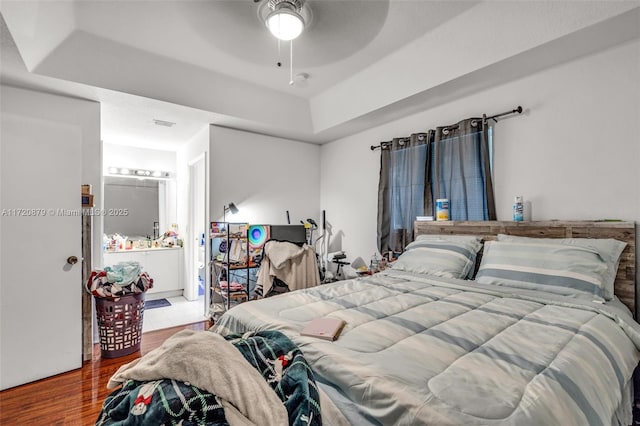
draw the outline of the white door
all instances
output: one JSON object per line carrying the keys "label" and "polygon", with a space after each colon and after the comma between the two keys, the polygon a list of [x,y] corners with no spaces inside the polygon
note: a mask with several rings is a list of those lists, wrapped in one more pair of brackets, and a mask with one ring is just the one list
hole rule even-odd
{"label": "white door", "polygon": [[[195,300],[200,297],[200,293],[206,294],[206,243],[207,239],[206,232],[207,228],[205,218],[205,161],[204,154],[189,165],[189,202],[188,206],[189,222],[189,235],[191,243],[189,246],[190,253],[189,258],[189,273],[187,274],[189,281],[185,287],[185,297],[189,300]],[[206,313],[206,300],[202,310]],[[204,282],[199,281],[202,278]]]}
{"label": "white door", "polygon": [[[2,112],[0,126],[0,390],[81,367],[82,361],[81,316],[81,220],[80,214],[81,156],[81,135],[79,127]],[[69,256],[76,256],[79,262],[73,265],[67,262]]]}

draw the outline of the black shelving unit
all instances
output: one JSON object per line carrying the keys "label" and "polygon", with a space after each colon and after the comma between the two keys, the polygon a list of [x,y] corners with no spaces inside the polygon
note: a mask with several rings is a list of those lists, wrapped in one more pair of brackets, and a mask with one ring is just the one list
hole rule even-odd
{"label": "black shelving unit", "polygon": [[[224,307],[224,312],[234,305],[249,300],[250,294],[250,269],[256,265],[250,265],[249,257],[248,230],[248,223],[211,222],[210,226],[211,262],[211,310],[211,315],[214,319],[217,314],[221,313],[220,304]],[[233,281],[241,284],[241,288],[230,288]]]}

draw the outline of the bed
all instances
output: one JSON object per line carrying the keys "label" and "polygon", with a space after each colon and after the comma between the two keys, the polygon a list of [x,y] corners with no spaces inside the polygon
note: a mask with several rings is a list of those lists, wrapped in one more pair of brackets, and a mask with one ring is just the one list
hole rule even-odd
{"label": "bed", "polygon": [[[640,327],[635,321],[635,224],[624,222],[558,222],[416,222],[417,240],[392,268],[371,276],[328,284],[239,305],[223,315],[212,331],[223,334],[277,330],[288,337],[299,347],[312,370],[319,388],[340,412],[325,423],[388,425],[472,425],[588,425],[632,424],[632,376],[640,358]],[[299,335],[308,321],[324,317],[342,318],[347,324],[338,339],[332,342]]]}
{"label": "bed", "polygon": [[[417,222],[417,237],[390,269],[368,277],[328,284],[242,304],[224,314],[211,332],[179,332],[151,353],[117,370],[109,384],[119,388],[106,399],[96,424],[171,424],[412,425],[423,424],[446,425],[629,425],[632,421],[633,374],[640,358],[640,326],[635,321],[635,224],[620,222],[534,222],[518,224],[510,222]],[[347,323],[336,342],[301,336],[300,331],[314,318],[340,318]]]}

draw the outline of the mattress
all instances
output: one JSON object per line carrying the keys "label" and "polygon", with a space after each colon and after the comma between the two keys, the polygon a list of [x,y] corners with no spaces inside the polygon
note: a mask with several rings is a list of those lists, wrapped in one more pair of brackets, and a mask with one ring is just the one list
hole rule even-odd
{"label": "mattress", "polygon": [[[509,289],[463,281],[395,271],[386,271],[370,277],[334,283],[239,305],[224,315],[213,330],[223,334],[272,329],[282,331],[300,347],[313,370],[316,379],[352,423],[416,425],[421,424],[454,425],[526,425],[611,424],[628,398],[628,383],[639,360],[640,327],[621,306],[525,290]],[[331,342],[300,335],[300,331],[311,319],[331,316],[345,320],[346,325],[338,340]]]}

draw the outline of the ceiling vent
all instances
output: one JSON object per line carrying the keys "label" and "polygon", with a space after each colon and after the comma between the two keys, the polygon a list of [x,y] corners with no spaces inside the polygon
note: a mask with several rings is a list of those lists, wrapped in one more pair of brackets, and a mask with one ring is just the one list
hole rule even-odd
{"label": "ceiling vent", "polygon": [[175,122],[165,121],[166,120],[153,119],[154,124],[159,125],[157,126],[172,127],[176,124]]}

